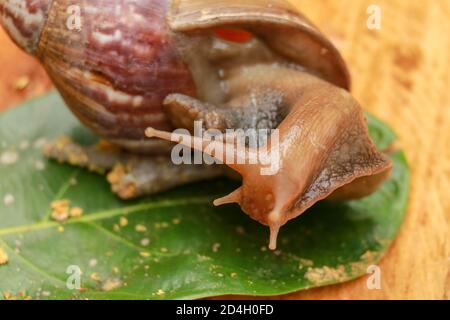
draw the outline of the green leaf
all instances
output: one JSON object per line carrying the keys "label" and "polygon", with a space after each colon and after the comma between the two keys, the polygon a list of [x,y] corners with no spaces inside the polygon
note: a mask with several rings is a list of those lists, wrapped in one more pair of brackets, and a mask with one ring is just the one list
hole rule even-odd
{"label": "green leaf", "polygon": [[[134,201],[121,201],[112,194],[104,177],[45,159],[37,147],[44,139],[49,140],[64,134],[84,143],[91,143],[96,140],[69,112],[57,94],[53,93],[18,107],[0,116],[0,153],[5,161],[17,154],[18,159],[10,164],[0,163],[0,245],[9,257],[9,263],[0,266],[0,291],[16,295],[23,289],[31,298],[54,299],[82,298],[99,299],[186,299],[228,294],[275,295],[350,280],[366,273],[367,266],[377,263],[397,233],[403,218],[407,201],[409,173],[403,152],[391,154],[395,164],[393,175],[378,192],[362,200],[338,204],[322,202],[281,229],[278,251],[272,252],[267,249],[268,229],[243,214],[237,206],[213,207],[211,203],[214,198],[225,194],[236,187],[236,183],[224,180],[187,186],[163,194]],[[73,205],[83,208],[85,213],[81,218],[68,220],[62,232],[59,224],[49,219],[51,202],[56,199],[69,199]],[[384,124],[368,115],[370,132],[380,148],[387,148],[396,137]],[[74,265],[81,269],[81,291],[67,289],[66,282],[70,275],[66,273],[67,268]],[[128,225],[117,229],[120,217],[127,217]],[[148,231],[138,233],[135,229],[136,224],[143,224]]]}

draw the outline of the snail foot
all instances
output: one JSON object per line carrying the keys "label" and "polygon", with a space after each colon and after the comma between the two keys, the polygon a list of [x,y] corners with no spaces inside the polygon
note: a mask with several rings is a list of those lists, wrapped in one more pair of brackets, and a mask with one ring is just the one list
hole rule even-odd
{"label": "snail foot", "polygon": [[43,152],[46,157],[56,161],[87,169],[92,172],[104,175],[105,174],[113,192],[121,199],[131,199],[146,195],[150,195],[166,191],[175,187],[195,182],[212,179],[225,175],[225,166],[191,165],[186,164],[175,165],[169,156],[136,155],[122,150],[107,142],[102,141],[92,146],[82,146],[67,137],[59,137],[55,141],[47,143],[43,148]]}

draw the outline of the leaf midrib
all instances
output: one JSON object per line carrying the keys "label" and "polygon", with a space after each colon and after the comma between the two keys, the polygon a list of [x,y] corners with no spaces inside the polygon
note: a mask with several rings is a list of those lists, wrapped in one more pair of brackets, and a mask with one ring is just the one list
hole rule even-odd
{"label": "leaf midrib", "polygon": [[[206,204],[210,203],[215,197],[207,196],[209,197],[184,198],[173,200],[164,200],[157,202],[146,203],[129,206],[113,209],[95,212],[88,214],[76,219],[72,219],[64,222],[64,225],[91,222],[110,218],[121,215],[126,215],[147,210],[169,207],[192,205]],[[61,225],[61,223],[54,221],[42,221],[32,224],[23,225],[0,229],[0,236],[24,233],[47,229]]]}

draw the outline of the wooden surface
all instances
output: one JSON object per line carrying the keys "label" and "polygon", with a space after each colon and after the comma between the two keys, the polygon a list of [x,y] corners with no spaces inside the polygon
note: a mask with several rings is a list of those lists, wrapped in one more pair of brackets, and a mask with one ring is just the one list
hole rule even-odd
{"label": "wooden surface", "polygon": [[29,56],[17,48],[11,41],[0,26],[0,110],[14,105],[26,99],[37,96],[48,90],[52,87],[51,83],[44,71],[37,63],[34,58]]}
{"label": "wooden surface", "polygon": [[[292,1],[299,4],[305,14],[320,27],[325,34],[329,35],[342,52],[349,66],[353,79],[353,94],[365,108],[390,124],[399,136],[398,146],[405,149],[412,172],[410,201],[408,212],[399,236],[380,265],[382,273],[382,290],[367,290],[365,278],[348,283],[290,295],[287,298],[321,298],[418,299],[450,299],[450,293],[450,119],[450,1],[440,0],[433,1],[421,0],[318,1]],[[379,5],[382,13],[381,30],[368,30],[366,23],[368,17],[366,10],[370,4]]]}
{"label": "wooden surface", "polygon": [[[412,173],[410,202],[407,215],[399,236],[380,264],[382,285],[382,290],[367,290],[365,277],[343,284],[305,291],[280,297],[287,299],[450,299],[450,199],[448,195],[450,188],[450,0],[416,0],[338,0],[291,0],[328,35],[341,51],[349,65],[353,79],[353,94],[366,109],[390,124],[399,135],[398,146],[406,151]],[[32,59],[24,56],[0,32],[0,110],[26,97],[34,96],[50,88],[49,82]],[[379,5],[382,15],[381,30],[369,30],[366,25],[368,16],[366,10],[370,4]],[[16,81],[23,75],[30,77],[30,84],[24,89],[18,91]]]}

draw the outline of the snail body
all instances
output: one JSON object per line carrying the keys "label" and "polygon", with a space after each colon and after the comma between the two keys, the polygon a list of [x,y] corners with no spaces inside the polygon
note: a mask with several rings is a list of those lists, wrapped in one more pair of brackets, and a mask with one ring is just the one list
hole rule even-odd
{"label": "snail body", "polygon": [[[80,2],[80,26],[74,30],[68,27],[70,0],[0,0],[0,21],[15,42],[40,60],[68,106],[81,122],[103,138],[129,151],[138,153],[167,155],[172,142],[178,142],[216,157],[224,147],[239,156],[236,145],[228,141],[212,142],[218,149],[212,153],[204,143],[191,135],[194,121],[201,120],[207,128],[223,132],[227,129],[278,129],[281,151],[277,158],[281,165],[277,174],[262,176],[258,165],[224,163],[242,176],[243,185],[230,195],[216,201],[217,205],[236,201],[249,216],[271,228],[270,248],[275,248],[278,229],[318,201],[328,197],[336,199],[351,199],[365,196],[375,191],[391,170],[391,162],[377,151],[370,138],[361,108],[349,93],[350,79],[346,65],[336,48],[303,16],[283,0],[222,0],[218,1],[196,0],[88,0]],[[144,194],[135,186],[142,182],[143,170],[135,170],[142,176],[128,179],[125,188],[112,187],[121,197],[128,198]],[[202,179],[207,175],[198,168],[190,171],[184,182]],[[87,166],[87,159],[97,157],[97,150],[90,150],[77,165]],[[171,136],[168,132],[177,128],[187,128],[188,134]],[[61,160],[61,150],[52,150],[48,154]],[[114,161],[103,161],[104,167],[111,170]],[[246,146],[247,153],[258,151],[263,145],[253,148]],[[266,156],[274,156],[275,150],[269,147]],[[222,173],[215,171],[207,176],[214,177]],[[268,146],[273,142],[275,136],[269,136]],[[158,192],[165,188],[147,188]],[[168,188],[181,183],[167,183]]]}
{"label": "snail body", "polygon": [[[240,77],[240,81],[253,84],[253,89],[245,92],[267,92],[270,96],[277,92],[281,98],[276,103],[283,109],[288,107],[287,116],[276,126],[277,139],[276,143],[271,142],[272,135],[267,142],[263,154],[270,161],[252,162],[250,158],[256,159],[260,153],[258,148],[247,147],[242,153],[236,140],[224,138],[218,141],[175,133],[172,134],[151,128],[146,131],[148,136],[178,143],[204,152],[222,161],[242,176],[242,186],[229,195],[215,201],[215,205],[238,203],[249,216],[263,224],[269,226],[271,231],[270,248],[275,250],[277,235],[280,227],[290,220],[300,215],[318,201],[332,196],[334,200],[345,200],[362,198],[373,193],[388,176],[392,167],[391,162],[383,155],[379,153],[370,139],[362,110],[359,105],[348,92],[307,73],[283,66],[263,65],[250,67],[243,71],[245,75]],[[218,112],[219,109],[202,108],[199,104],[179,98],[169,98],[168,107],[181,108],[180,104],[186,103],[189,110],[198,109],[206,110],[202,116],[207,119],[210,112]],[[268,163],[272,164],[276,163],[276,171],[263,174],[263,170]],[[226,111],[218,117],[225,118],[230,115]],[[259,87],[255,85],[254,78],[258,79]]]}

